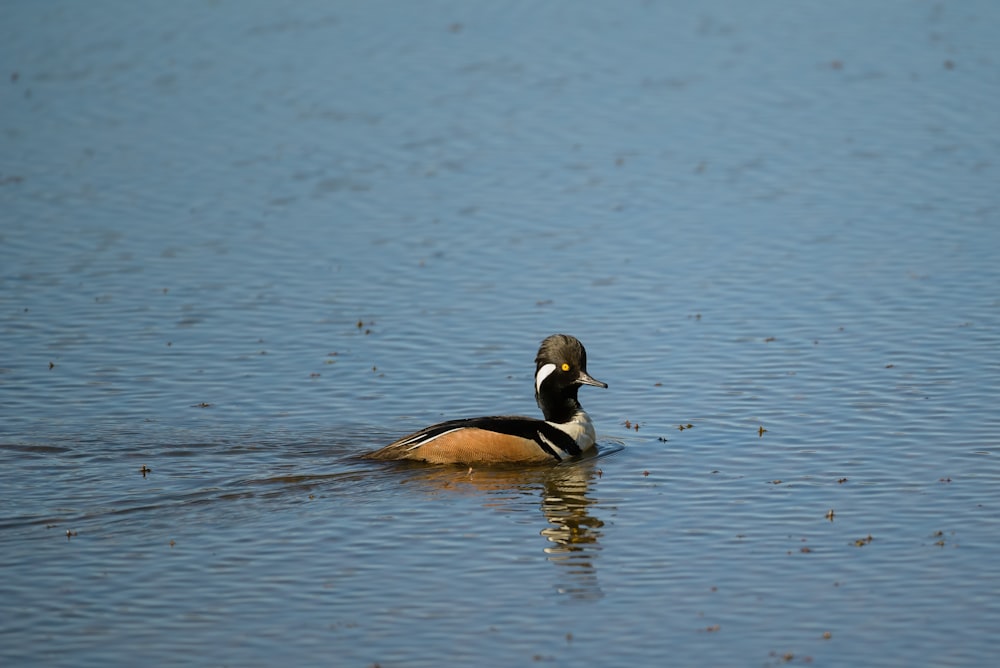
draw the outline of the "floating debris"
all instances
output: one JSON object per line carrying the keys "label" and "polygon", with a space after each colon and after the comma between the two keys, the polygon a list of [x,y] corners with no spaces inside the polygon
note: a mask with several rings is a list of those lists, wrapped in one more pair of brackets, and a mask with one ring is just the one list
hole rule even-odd
{"label": "floating debris", "polygon": [[853,544],[857,547],[862,547],[869,544],[874,540],[870,533],[866,538],[857,539]]}

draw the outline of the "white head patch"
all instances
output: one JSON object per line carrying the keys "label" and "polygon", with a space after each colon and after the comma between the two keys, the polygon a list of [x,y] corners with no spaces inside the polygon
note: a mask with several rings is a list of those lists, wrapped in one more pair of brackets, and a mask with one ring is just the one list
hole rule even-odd
{"label": "white head patch", "polygon": [[536,392],[540,392],[540,387],[543,382],[551,373],[555,371],[556,367],[555,363],[546,363],[538,369],[535,379]]}

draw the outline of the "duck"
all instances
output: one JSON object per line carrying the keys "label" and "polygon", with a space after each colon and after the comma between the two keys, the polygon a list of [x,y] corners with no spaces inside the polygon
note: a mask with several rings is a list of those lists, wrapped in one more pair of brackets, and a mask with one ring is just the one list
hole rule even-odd
{"label": "duck", "polygon": [[580,456],[596,448],[596,433],[591,419],[578,400],[578,389],[585,385],[607,388],[607,384],[592,377],[587,370],[587,353],[581,342],[569,334],[554,334],[541,341],[535,361],[534,385],[536,402],[543,415],[543,419],[513,415],[501,415],[456,419],[438,423],[402,437],[386,446],[365,455],[370,460],[413,460],[436,464],[484,465],[557,463]]}

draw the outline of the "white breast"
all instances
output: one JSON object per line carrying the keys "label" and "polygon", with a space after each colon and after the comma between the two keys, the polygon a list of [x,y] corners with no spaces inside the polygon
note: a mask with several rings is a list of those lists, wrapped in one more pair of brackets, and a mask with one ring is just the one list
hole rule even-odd
{"label": "white breast", "polygon": [[595,445],[596,439],[596,433],[592,422],[588,414],[584,410],[579,410],[570,422],[565,423],[547,422],[551,425],[566,433],[575,441],[582,451],[586,451]]}

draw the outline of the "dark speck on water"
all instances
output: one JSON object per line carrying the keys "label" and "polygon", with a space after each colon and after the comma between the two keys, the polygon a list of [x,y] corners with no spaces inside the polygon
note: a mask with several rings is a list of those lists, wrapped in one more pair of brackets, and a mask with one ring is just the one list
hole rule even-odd
{"label": "dark speck on water", "polygon": [[[0,666],[238,665],[465,666],[994,665],[998,648],[1000,425],[1000,177],[1000,4],[994,1],[801,3],[585,3],[337,2],[139,3],[6,2],[0,27],[0,55],[9,79],[0,100]],[[589,369],[612,389],[580,396],[597,429],[599,456],[530,469],[381,463],[360,456],[430,423],[477,415],[536,415],[532,360],[542,337],[567,331],[586,344]]]}

